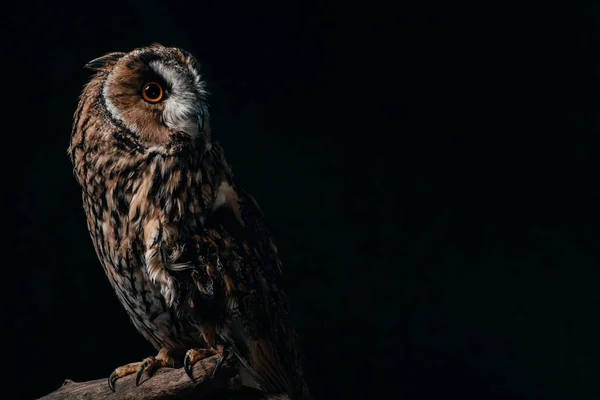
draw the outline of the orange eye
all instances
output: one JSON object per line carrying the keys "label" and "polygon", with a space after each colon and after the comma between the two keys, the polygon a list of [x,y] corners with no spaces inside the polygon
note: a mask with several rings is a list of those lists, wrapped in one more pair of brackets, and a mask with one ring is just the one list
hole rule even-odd
{"label": "orange eye", "polygon": [[158,83],[154,82],[147,82],[142,85],[141,93],[144,100],[151,103],[156,103],[160,101],[163,97],[163,89]]}

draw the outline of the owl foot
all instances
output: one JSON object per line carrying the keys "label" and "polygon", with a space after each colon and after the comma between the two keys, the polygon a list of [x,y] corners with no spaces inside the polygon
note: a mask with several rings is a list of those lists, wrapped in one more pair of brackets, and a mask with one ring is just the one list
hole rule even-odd
{"label": "owl foot", "polygon": [[184,370],[189,377],[192,381],[197,382],[192,372],[192,366],[198,361],[212,356],[218,354],[218,352],[212,349],[208,349],[192,348],[187,351],[184,358],[183,365]]}
{"label": "owl foot", "polygon": [[133,362],[117,368],[112,372],[108,379],[108,384],[110,389],[115,393],[115,382],[120,378],[136,373],[136,386],[139,386],[141,377],[145,370],[150,375],[159,368],[168,367],[172,367],[172,361],[161,357],[161,353],[156,357],[149,357],[140,362]]}

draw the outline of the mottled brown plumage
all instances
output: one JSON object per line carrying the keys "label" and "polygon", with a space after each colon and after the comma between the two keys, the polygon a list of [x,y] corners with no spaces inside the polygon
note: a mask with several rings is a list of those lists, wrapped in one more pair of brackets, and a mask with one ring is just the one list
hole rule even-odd
{"label": "mottled brown plumage", "polygon": [[144,363],[133,363],[115,371],[114,379],[139,370],[181,365],[185,352],[193,348],[231,349],[256,383],[266,392],[285,393],[294,398],[310,397],[304,381],[296,336],[289,317],[287,300],[280,286],[281,266],[275,245],[263,222],[263,216],[256,202],[235,183],[221,147],[211,139],[204,87],[196,60],[183,50],[156,45],[126,53],[111,53],[88,64],[96,72],[84,89],[75,115],[69,154],[74,166],[75,175],[83,190],[83,202],[89,230],[99,258],[116,293],[135,326],[160,353]]}

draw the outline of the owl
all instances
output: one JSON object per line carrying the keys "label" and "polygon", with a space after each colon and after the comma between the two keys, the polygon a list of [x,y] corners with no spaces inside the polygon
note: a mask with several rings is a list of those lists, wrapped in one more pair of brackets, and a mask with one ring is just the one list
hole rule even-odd
{"label": "owl", "polygon": [[197,61],[185,50],[155,44],[126,53],[109,53],[86,64],[95,73],[84,87],[75,113],[68,154],[74,166],[74,174],[81,187],[88,228],[98,257],[117,296],[136,328],[159,352],[154,356],[116,368],[110,376],[108,384],[114,392],[118,378],[137,373],[137,385],[142,372],[151,373],[161,367],[184,367],[193,380],[190,367],[201,358],[221,353],[221,360],[235,356],[242,372],[264,391],[297,399],[309,399],[310,395],[303,376],[302,360],[295,331],[291,323],[286,296],[281,289],[281,264],[276,246],[267,228],[259,205],[234,179],[222,148],[211,136],[206,89]]}

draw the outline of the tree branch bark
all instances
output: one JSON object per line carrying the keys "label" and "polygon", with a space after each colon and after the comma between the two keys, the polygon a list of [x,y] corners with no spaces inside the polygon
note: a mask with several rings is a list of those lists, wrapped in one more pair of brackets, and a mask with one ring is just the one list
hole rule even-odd
{"label": "tree branch bark", "polygon": [[75,382],[67,379],[59,389],[40,398],[39,400],[65,400],[96,399],[119,400],[135,400],[194,399],[213,400],[231,398],[242,399],[264,399],[260,391],[245,387],[241,387],[237,378],[238,368],[235,361],[229,360],[224,363],[214,380],[207,379],[212,374],[220,355],[215,355],[199,361],[193,367],[193,372],[196,382],[192,381],[183,369],[161,368],[149,377],[144,374],[139,386],[135,386],[135,373],[117,380],[114,394],[110,389],[106,379],[101,379],[85,382]]}

